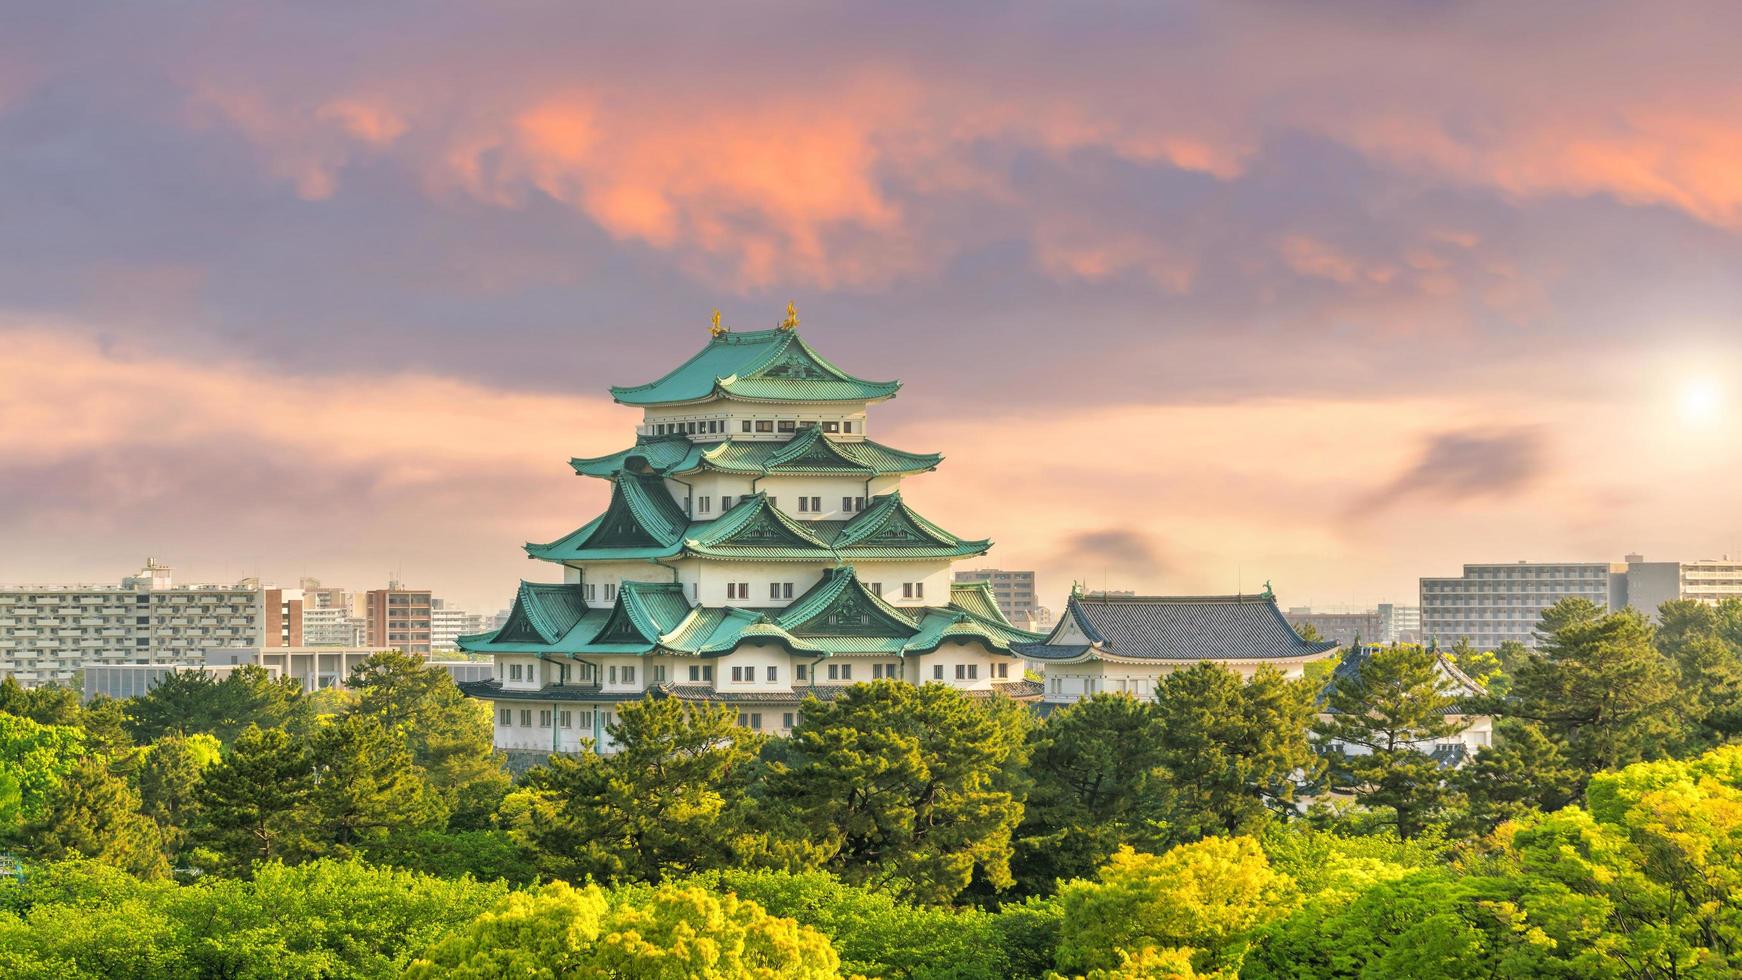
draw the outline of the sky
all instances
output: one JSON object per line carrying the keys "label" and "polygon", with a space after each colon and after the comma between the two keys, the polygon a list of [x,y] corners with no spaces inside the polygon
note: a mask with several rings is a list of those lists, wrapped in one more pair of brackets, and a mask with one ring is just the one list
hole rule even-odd
{"label": "sky", "polygon": [[1742,553],[1742,62],[1734,57],[1742,7],[1728,2],[920,3],[573,4],[428,2],[76,5],[11,4],[0,37],[0,582],[115,581],[155,555],[185,580],[316,578],[361,589],[395,576],[476,609],[506,606],[517,580],[558,577],[519,548],[575,529],[603,508],[605,484],[572,476],[565,460],[627,446],[639,414],[609,401],[607,385],[649,382],[703,345],[712,308],[734,329],[769,328],[795,300],[807,341],[855,375],[905,382],[899,398],[873,409],[871,436],[901,449],[944,452],[944,465],[903,488],[921,512],[963,535],[998,542],[983,564],[1036,569],[1055,609],[1072,581],[1161,593],[1254,591],[1271,581],[1282,604],[1336,608],[1415,600],[1417,579],[1478,561],[1684,559]]}

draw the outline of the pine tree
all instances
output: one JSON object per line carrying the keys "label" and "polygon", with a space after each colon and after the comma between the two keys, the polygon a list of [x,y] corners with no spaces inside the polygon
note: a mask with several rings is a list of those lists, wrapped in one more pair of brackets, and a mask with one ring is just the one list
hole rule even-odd
{"label": "pine tree", "polygon": [[201,816],[194,838],[223,870],[246,876],[255,864],[276,859],[294,859],[307,851],[304,827],[312,818],[307,809],[313,786],[312,762],[307,751],[283,729],[250,726],[237,737],[223,761],[203,771],[197,796]]}
{"label": "pine tree", "polygon": [[75,769],[62,778],[48,798],[44,814],[27,828],[26,837],[38,858],[50,860],[84,857],[115,866],[140,877],[160,878],[168,875],[169,868],[162,849],[162,839],[154,823],[140,813],[140,797],[125,781],[110,772],[106,758],[94,755],[85,757]]}
{"label": "pine tree", "polygon": [[1005,779],[1007,761],[1022,749],[1023,733],[995,710],[946,685],[877,681],[851,686],[830,702],[807,701],[784,758],[772,766],[769,791],[811,836],[834,852],[828,866],[851,881],[887,884],[908,897],[930,902],[950,901],[979,873],[992,888],[1009,887],[1013,832],[1022,815],[1022,804]]}
{"label": "pine tree", "polygon": [[1450,681],[1440,669],[1438,653],[1409,644],[1350,652],[1327,687],[1323,707],[1328,716],[1313,728],[1325,749],[1332,788],[1353,795],[1366,806],[1390,808],[1398,834],[1406,839],[1417,834],[1441,812],[1449,796],[1439,762],[1425,750],[1433,742],[1461,732],[1468,723],[1450,720],[1457,704]]}
{"label": "pine tree", "polygon": [[1570,765],[1587,774],[1658,756],[1670,747],[1666,744],[1675,734],[1675,669],[1654,647],[1651,625],[1633,609],[1605,614],[1587,600],[1569,598],[1542,613],[1538,654],[1521,665],[1514,681],[1511,715],[1540,723],[1546,733],[1560,741]]}
{"label": "pine tree", "polygon": [[362,847],[397,832],[425,829],[445,823],[446,810],[438,796],[433,793],[402,742],[371,717],[354,715],[331,722],[316,732],[311,750],[314,780],[309,799],[308,845],[318,853],[342,857],[353,856]]}
{"label": "pine tree", "polygon": [[199,790],[203,772],[219,761],[220,747],[215,737],[208,735],[181,736],[166,735],[145,749],[136,775],[141,801],[141,812],[158,824],[169,853],[174,853],[181,847],[198,813]]}
{"label": "pine tree", "polygon": [[622,704],[607,729],[618,750],[610,755],[552,756],[547,766],[528,773],[525,782],[537,802],[532,817],[518,832],[551,871],[567,877],[649,881],[744,863],[755,803],[750,797],[765,736],[738,725],[730,707],[697,705],[650,697]]}
{"label": "pine tree", "polygon": [[373,718],[404,740],[415,764],[426,771],[431,787],[441,795],[450,813],[450,826],[456,829],[480,829],[486,827],[510,784],[502,755],[494,750],[489,704],[464,697],[447,672],[406,654],[390,651],[373,655],[355,668],[347,684],[356,697],[348,711]]}
{"label": "pine tree", "polygon": [[1031,732],[1029,770],[1032,783],[1017,846],[1022,890],[1029,892],[1050,891],[1056,880],[1084,877],[1106,862],[1122,844],[1150,850],[1162,841],[1161,815],[1168,779],[1162,764],[1161,730],[1156,704],[1119,693],[1097,693],[1053,712]]}
{"label": "pine tree", "polygon": [[1533,810],[1553,811],[1574,801],[1580,775],[1568,766],[1558,744],[1534,724],[1506,718],[1498,723],[1495,742],[1452,773],[1449,781],[1464,800],[1464,809],[1457,819],[1462,829],[1473,835],[1487,834],[1504,821],[1516,819]]}

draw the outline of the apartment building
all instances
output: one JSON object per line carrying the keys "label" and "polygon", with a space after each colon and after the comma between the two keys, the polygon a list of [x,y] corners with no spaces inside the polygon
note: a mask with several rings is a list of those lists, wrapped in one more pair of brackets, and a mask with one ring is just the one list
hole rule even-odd
{"label": "apartment building", "polygon": [[456,607],[439,598],[432,599],[431,616],[431,648],[435,651],[449,652],[458,649],[457,638],[464,635],[480,633],[493,628],[490,617]]}
{"label": "apartment building", "polygon": [[1379,642],[1390,644],[1401,643],[1417,643],[1422,641],[1422,629],[1421,610],[1419,606],[1407,606],[1390,603],[1379,603],[1376,609],[1380,625]]}
{"label": "apartment building", "polygon": [[1358,640],[1365,643],[1379,642],[1383,629],[1381,618],[1376,610],[1335,612],[1315,610],[1310,607],[1291,607],[1283,615],[1290,626],[1298,631],[1302,626],[1310,624],[1324,640],[1335,642],[1338,646],[1349,646]]}
{"label": "apartment building", "polygon": [[391,648],[426,657],[432,652],[432,597],[430,591],[405,589],[399,581],[392,581],[386,589],[368,590],[365,601],[366,645],[375,648]]}
{"label": "apartment building", "polygon": [[267,612],[264,592],[252,582],[229,587],[214,585],[174,585],[171,567],[150,559],[138,574],[124,578],[119,586],[55,585],[0,587],[0,675],[9,675],[25,686],[74,683],[82,671],[94,665],[193,665],[203,663],[206,649],[251,646],[265,642]]}
{"label": "apartment building", "polygon": [[1521,561],[1508,564],[1465,564],[1459,577],[1425,577],[1420,580],[1421,629],[1424,637],[1446,647],[1464,638],[1479,649],[1493,649],[1510,640],[1534,647],[1536,642],[1535,630],[1543,610],[1568,597],[1583,597],[1605,610],[1626,604],[1619,587],[1611,582],[1617,572],[1625,572],[1627,566],[1601,562],[1536,563]]}

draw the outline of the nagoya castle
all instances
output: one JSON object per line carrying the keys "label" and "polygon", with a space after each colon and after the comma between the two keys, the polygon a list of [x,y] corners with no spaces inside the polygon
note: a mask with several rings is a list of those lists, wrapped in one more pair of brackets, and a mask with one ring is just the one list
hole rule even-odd
{"label": "nagoya castle", "polygon": [[899,381],[865,381],[832,364],[802,339],[792,306],[776,329],[742,332],[721,328],[717,311],[709,341],[696,355],[653,383],[610,389],[615,401],[644,411],[632,447],[605,456],[570,460],[576,473],[611,483],[610,501],[603,513],[550,542],[525,546],[530,557],[561,566],[562,583],[522,582],[501,628],[459,639],[463,650],[493,655],[494,679],[460,685],[468,695],[494,702],[497,747],[546,753],[613,749],[607,729],[618,703],[648,696],[733,707],[741,725],[774,733],[790,731],[806,698],[831,699],[853,683],[882,679],[951,685],[976,696],[1039,697],[1010,646],[1040,640],[1002,617],[986,584],[953,584],[952,563],[986,554],[991,541],[959,537],[913,510],[900,493],[903,479],[937,469],[942,456],[893,448],[870,439],[869,409],[897,395]]}

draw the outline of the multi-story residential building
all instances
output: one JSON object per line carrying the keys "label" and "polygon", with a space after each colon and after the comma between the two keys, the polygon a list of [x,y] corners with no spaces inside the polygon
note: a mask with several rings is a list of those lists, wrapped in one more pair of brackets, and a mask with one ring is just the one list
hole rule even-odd
{"label": "multi-story residential building", "polygon": [[1101,692],[1124,692],[1140,697],[1152,697],[1159,681],[1173,671],[1208,661],[1248,677],[1265,665],[1291,678],[1302,677],[1307,663],[1325,657],[1339,645],[1333,641],[1303,641],[1279,610],[1270,591],[1256,595],[1190,596],[1146,596],[1074,591],[1057,625],[1042,642],[1014,645],[1013,650],[1046,670],[1045,704],[1064,704]]}
{"label": "multi-story residential building", "polygon": [[1612,578],[1615,571],[1625,571],[1625,567],[1601,562],[1536,563],[1522,561],[1509,564],[1466,564],[1460,577],[1423,577],[1420,582],[1421,629],[1425,638],[1446,647],[1464,638],[1479,649],[1493,649],[1510,640],[1534,647],[1536,642],[1535,630],[1543,610],[1566,598],[1584,597],[1604,609],[1612,608]]}
{"label": "multi-story residential building", "polygon": [[366,645],[375,648],[391,648],[427,657],[431,652],[431,626],[432,599],[430,591],[405,589],[399,581],[392,581],[386,589],[369,590],[366,595],[365,613],[366,625]]}
{"label": "multi-story residential building", "polygon": [[460,636],[482,632],[491,627],[490,618],[449,605],[443,599],[433,599],[431,610],[431,634],[430,643],[433,651],[448,652],[458,649],[457,641]]}
{"label": "multi-story residential building", "polygon": [[364,618],[353,614],[348,605],[343,606],[312,608],[307,605],[305,600],[302,616],[303,645],[314,647],[318,646],[361,647],[367,645],[367,630]]}
{"label": "multi-story residential building", "polygon": [[1285,620],[1297,630],[1309,623],[1323,639],[1331,641],[1340,646],[1350,646],[1358,641],[1370,643],[1379,641],[1383,626],[1379,612],[1375,610],[1359,612],[1344,611],[1338,612],[1318,611],[1308,607],[1291,607],[1284,615]]}
{"label": "multi-story residential building", "polygon": [[1418,643],[1422,641],[1421,610],[1419,606],[1406,606],[1389,603],[1379,603],[1376,609],[1380,625],[1380,632],[1377,641],[1386,644],[1407,643]]}
{"label": "multi-story residential building", "polygon": [[1654,617],[1662,603],[1674,599],[1691,599],[1714,604],[1726,598],[1742,598],[1742,563],[1725,558],[1683,562],[1670,561],[1647,562],[1640,554],[1628,554],[1619,592],[1623,603]]}
{"label": "multi-story residential building", "polygon": [[856,682],[882,679],[951,685],[973,696],[1039,697],[1012,645],[1040,638],[1008,623],[987,585],[952,582],[952,564],[986,554],[990,541],[961,538],[917,513],[899,491],[902,479],[936,469],[940,455],[901,451],[868,439],[868,409],[896,395],[900,383],[867,381],[845,373],[801,340],[791,311],[785,323],[773,330],[737,332],[716,328],[702,351],[654,383],[611,389],[616,402],[644,410],[634,446],[609,455],[570,461],[576,473],[608,481],[613,493],[604,513],[551,543],[527,545],[528,554],[561,569],[562,582],[522,583],[503,627],[459,640],[462,649],[495,657],[495,679],[461,686],[468,694],[494,702],[497,747],[533,754],[613,749],[607,728],[619,702],[648,696],[730,706],[743,726],[768,731],[789,731],[806,697],[834,698]]}
{"label": "multi-story residential building", "polygon": [[992,568],[957,570],[954,575],[955,582],[968,583],[984,582],[990,586],[999,611],[1011,622],[1033,628],[1030,624],[1050,624],[1051,612],[1038,603],[1035,572],[1028,570],[1011,570]]}
{"label": "multi-story residential building", "polygon": [[104,664],[189,665],[202,663],[207,648],[261,645],[267,613],[263,590],[255,586],[174,585],[171,567],[149,559],[139,574],[125,578],[119,587],[78,585],[0,587],[0,672],[28,686],[50,683],[72,684],[83,669]]}

